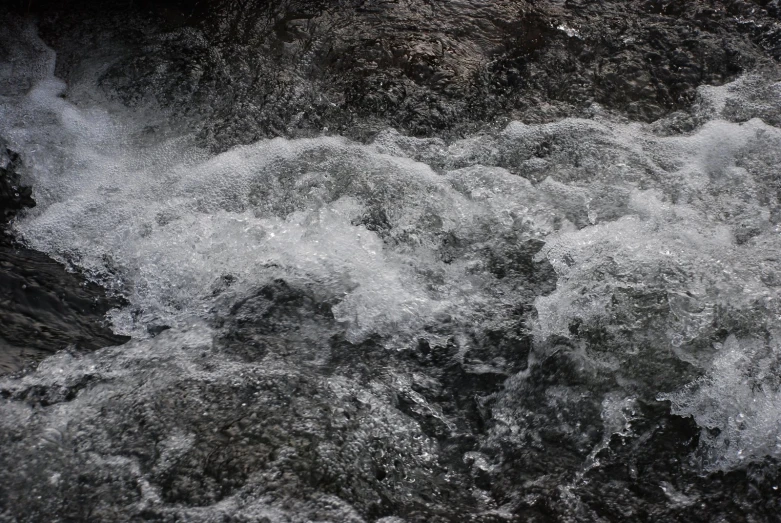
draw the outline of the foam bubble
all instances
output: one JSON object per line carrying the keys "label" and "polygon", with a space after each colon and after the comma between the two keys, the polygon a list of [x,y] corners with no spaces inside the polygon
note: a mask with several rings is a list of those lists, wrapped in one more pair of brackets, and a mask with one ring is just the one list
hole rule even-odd
{"label": "foam bubble", "polygon": [[661,395],[659,399],[670,400],[674,413],[685,416],[692,416],[703,429],[700,437],[702,458],[708,468],[727,470],[767,456],[781,457],[781,363],[781,354],[777,337],[768,342],[755,339],[740,339],[732,335],[720,347],[711,369],[706,376],[675,393]]}
{"label": "foam bubble", "polygon": [[[778,329],[781,278],[778,164],[781,159],[781,130],[774,126],[779,86],[748,78],[727,86],[702,89],[698,118],[705,123],[686,136],[665,131],[665,121],[646,126],[600,116],[536,125],[513,122],[500,132],[447,143],[437,139],[409,138],[389,129],[368,146],[332,136],[303,140],[266,140],[213,155],[199,149],[185,128],[157,133],[149,125],[150,112],[120,109],[95,94],[76,103],[61,96],[65,85],[53,76],[54,55],[28,30],[18,42],[19,67],[1,69],[0,132],[24,158],[39,205],[15,223],[16,231],[27,243],[69,263],[129,299],[129,306],[111,314],[116,329],[143,339],[149,326],[166,325],[181,333],[228,308],[234,299],[279,279],[307,289],[329,304],[352,342],[376,336],[401,349],[447,316],[451,336],[507,319],[534,283],[516,254],[528,245],[546,244],[535,260],[552,266],[558,277],[556,291],[536,298],[532,331],[538,351],[556,337],[575,337],[578,325],[601,329],[619,341],[619,356],[606,365],[630,383],[643,360],[670,353],[709,377],[673,397],[678,412],[692,414],[703,427],[719,427],[724,435],[707,441],[711,462],[730,467],[736,447],[752,458],[775,452],[778,434],[770,422],[777,405],[776,391],[763,380],[760,393],[747,391],[741,375],[768,364],[768,352],[747,341],[746,331],[758,336]],[[719,350],[712,342],[734,331],[741,334]],[[496,270],[497,258],[521,268]],[[734,421],[737,412],[746,417],[745,429]],[[666,388],[684,385],[664,380]],[[600,359],[584,350],[582,358]]]}

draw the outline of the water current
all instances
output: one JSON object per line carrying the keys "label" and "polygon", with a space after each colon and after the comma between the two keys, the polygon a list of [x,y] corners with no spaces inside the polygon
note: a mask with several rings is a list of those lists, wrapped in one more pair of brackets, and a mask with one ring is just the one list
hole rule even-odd
{"label": "water current", "polygon": [[[682,458],[698,475],[721,474],[781,457],[781,128],[781,85],[750,74],[720,87],[701,87],[694,108],[649,124],[627,121],[595,105],[580,117],[535,125],[513,122],[499,130],[452,142],[407,137],[389,128],[364,145],[335,135],[296,140],[278,138],[232,148],[218,155],[201,148],[186,127],[166,127],[166,114],[151,102],[129,111],[94,86],[99,67],[66,84],[54,75],[55,56],[28,27],[4,38],[12,60],[0,66],[0,134],[21,156],[38,205],[14,222],[15,235],[127,300],[108,317],[115,332],[132,336],[130,343],[81,356],[65,351],[46,359],[35,372],[0,380],[4,454],[19,456],[21,469],[13,487],[27,494],[31,521],[48,511],[53,498],[72,520],[138,520],[227,521],[228,516],[251,521],[452,521],[448,506],[497,521],[511,520],[511,506],[532,506],[551,481],[561,501],[560,520],[601,520],[583,497],[583,483],[618,439],[636,441],[644,404],[667,405],[668,415],[694,419],[697,437]],[[660,505],[700,504],[698,494],[659,484]],[[513,472],[518,455],[552,463]],[[485,484],[500,476],[513,487],[500,492]],[[438,360],[459,369],[456,377],[436,369]],[[559,461],[550,438],[567,448]],[[81,499],[89,514],[65,499]]]}

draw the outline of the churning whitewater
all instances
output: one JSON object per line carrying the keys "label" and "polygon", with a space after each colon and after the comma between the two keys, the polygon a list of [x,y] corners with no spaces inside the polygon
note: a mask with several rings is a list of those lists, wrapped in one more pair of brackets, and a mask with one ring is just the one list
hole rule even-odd
{"label": "churning whitewater", "polygon": [[[4,491],[24,496],[32,518],[65,506],[73,519],[223,521],[228,515],[250,521],[445,521],[466,513],[507,521],[514,503],[532,506],[549,491],[559,492],[563,513],[579,520],[600,520],[587,503],[588,479],[607,458],[613,440],[634,441],[645,404],[669,405],[671,415],[693,418],[699,432],[685,461],[700,475],[781,458],[781,181],[781,85],[750,75],[720,87],[702,87],[695,107],[650,124],[626,121],[594,105],[583,117],[535,125],[513,122],[502,129],[455,142],[407,137],[389,128],[364,145],[338,136],[265,140],[216,154],[200,148],[185,128],[165,128],[165,112],[150,102],[130,111],[90,85],[98,70],[67,86],[54,76],[55,55],[30,26],[4,41],[15,59],[0,69],[0,135],[21,157],[37,203],[14,223],[14,233],[30,247],[47,253],[127,300],[108,317],[115,332],[132,336],[130,343],[84,355],[65,351],[44,360],[35,372],[0,380],[0,442],[5,456],[18,456],[19,476],[0,480]],[[684,506],[705,501],[661,483],[659,503]],[[520,478],[499,496],[480,478]],[[435,368],[444,359],[458,363],[457,377]],[[90,514],[80,513],[75,499],[90,499]],[[562,454],[545,446],[551,438],[562,442]],[[542,375],[551,363],[568,371]],[[511,463],[526,459],[521,473]]]}

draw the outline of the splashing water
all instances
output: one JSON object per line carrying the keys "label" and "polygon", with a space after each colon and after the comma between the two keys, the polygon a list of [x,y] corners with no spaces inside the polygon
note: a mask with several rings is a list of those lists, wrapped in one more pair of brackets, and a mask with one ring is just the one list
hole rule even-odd
{"label": "splashing water", "polygon": [[673,411],[681,415],[693,416],[699,425],[705,429],[702,434],[702,453],[707,468],[728,470],[752,460],[757,460],[767,455],[777,456],[781,448],[781,424],[778,419],[781,406],[781,380],[779,376],[779,360],[781,353],[775,336],[769,344],[759,340],[740,340],[731,335],[721,347],[707,375],[675,393],[662,395],[662,399],[672,401]]}
{"label": "splashing water", "polygon": [[[375,338],[400,351],[423,338],[434,344],[453,337],[466,352],[466,333],[513,318],[521,292],[529,292],[532,268],[549,262],[558,280],[554,291],[537,293],[529,323],[534,340],[532,363],[560,340],[568,340],[587,364],[608,370],[624,385],[602,400],[605,431],[627,433],[625,410],[643,390],[671,402],[675,413],[692,416],[703,429],[701,444],[707,467],[727,469],[766,456],[781,458],[781,402],[777,375],[781,253],[778,166],[781,159],[781,130],[762,121],[768,111],[778,112],[781,87],[750,76],[723,87],[702,88],[695,113],[702,123],[692,134],[674,134],[663,120],[651,125],[624,122],[604,115],[530,126],[515,121],[500,132],[445,144],[442,140],[409,138],[387,129],[367,145],[336,137],[263,141],[211,156],[183,130],[156,139],[144,111],[128,112],[95,95],[89,103],[62,97],[67,87],[53,76],[55,56],[28,29],[19,36],[17,65],[1,69],[0,134],[23,156],[38,205],[15,223],[15,232],[31,246],[64,261],[128,299],[129,305],[110,316],[116,330],[136,338],[128,347],[108,349],[80,360],[57,355],[21,381],[4,381],[7,390],[79,382],[89,375],[106,381],[32,422],[45,430],[69,433],[77,446],[79,424],[96,431],[95,412],[127,395],[137,398],[185,381],[237,382],[247,368],[220,355],[218,317],[235,311],[246,295],[281,280],[332,306],[333,319],[345,329],[347,340],[355,345]],[[668,357],[684,362],[702,376],[689,384],[671,375],[646,375],[649,362]],[[181,426],[174,428],[163,452],[168,458],[193,446],[194,436]],[[33,419],[25,407],[4,405],[6,427]],[[416,430],[382,408],[378,416],[401,432]],[[306,344],[334,334],[323,327],[313,325]],[[611,343],[585,343],[577,334],[598,332]],[[508,432],[526,434],[522,419],[507,419]],[[204,350],[213,355],[212,368],[205,368],[196,355]],[[171,334],[152,339],[150,327],[169,326]],[[326,393],[341,398],[343,383],[328,383]],[[375,390],[360,401],[377,404],[382,394]],[[414,444],[419,457],[433,451],[423,442]],[[594,452],[605,446],[610,434],[604,434]],[[156,503],[152,492],[137,503]],[[124,467],[116,460],[105,467]]]}

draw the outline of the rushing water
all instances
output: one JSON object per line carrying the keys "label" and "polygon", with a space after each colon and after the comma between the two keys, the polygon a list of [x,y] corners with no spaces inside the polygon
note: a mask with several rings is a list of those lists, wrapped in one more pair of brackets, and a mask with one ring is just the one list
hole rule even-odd
{"label": "rushing water", "polygon": [[[80,356],[64,352],[49,358],[33,373],[0,381],[3,462],[15,461],[15,475],[2,480],[6,496],[23,496],[23,508],[5,507],[7,519],[35,520],[54,510],[62,520],[125,520],[264,521],[463,520],[509,521],[553,496],[560,500],[553,519],[608,520],[588,499],[602,488],[593,478],[619,439],[643,447],[643,405],[670,405],[671,414],[693,418],[699,432],[678,457],[696,475],[721,474],[781,458],[781,181],[780,86],[749,75],[722,87],[701,87],[695,108],[648,125],[625,121],[594,106],[589,117],[534,126],[515,121],[500,131],[455,142],[406,137],[389,128],[366,145],[333,136],[302,140],[274,139],[233,148],[217,156],[201,149],[185,129],[161,129],[166,116],[152,105],[129,111],[93,89],[89,72],[69,89],[53,75],[55,55],[27,28],[5,44],[12,59],[0,69],[0,135],[23,157],[38,205],[15,223],[15,233],[30,246],[50,254],[128,300],[109,317],[116,332],[133,336],[131,343]],[[705,503],[704,491],[667,481],[658,483],[659,514]],[[779,486],[754,478],[767,503]],[[639,517],[627,501],[624,518]]]}

